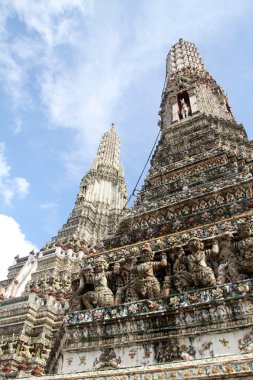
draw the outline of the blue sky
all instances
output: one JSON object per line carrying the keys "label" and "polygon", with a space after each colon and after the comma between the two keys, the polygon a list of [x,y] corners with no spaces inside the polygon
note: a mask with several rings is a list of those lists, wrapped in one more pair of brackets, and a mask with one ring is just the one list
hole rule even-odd
{"label": "blue sky", "polygon": [[5,275],[7,266],[11,264],[16,254],[26,255],[32,247],[39,249],[53,236],[66,220],[73,206],[81,178],[89,168],[95,154],[101,136],[115,121],[121,141],[121,159],[124,165],[129,194],[130,193],[145,163],[158,131],[157,124],[158,114],[165,74],[165,61],[169,48],[181,37],[196,44],[208,70],[228,94],[232,110],[238,122],[244,125],[251,140],[253,136],[253,77],[252,72],[253,42],[253,2],[249,0],[238,1],[194,0],[129,0],[123,1],[103,0],[0,0],[0,105],[1,115],[0,142],[0,235],[1,279]]}

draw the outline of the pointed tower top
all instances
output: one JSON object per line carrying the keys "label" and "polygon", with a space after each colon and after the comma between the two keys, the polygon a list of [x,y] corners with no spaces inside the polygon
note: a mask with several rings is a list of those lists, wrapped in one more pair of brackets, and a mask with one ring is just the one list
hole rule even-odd
{"label": "pointed tower top", "polygon": [[163,128],[175,122],[179,122],[185,118],[201,112],[206,114],[211,115],[228,120],[234,120],[228,101],[223,89],[219,86],[206,69],[195,44],[180,38],[170,49],[167,57],[166,66],[166,75],[162,98],[160,115],[167,113],[170,116],[163,117]]}
{"label": "pointed tower top", "polygon": [[178,42],[172,46],[168,54],[167,59],[166,72],[167,80],[171,79],[179,72],[186,69],[201,71],[205,70],[204,64],[196,47],[194,43],[183,40],[181,37]]}
{"label": "pointed tower top", "polygon": [[116,128],[115,124],[114,124],[112,121],[111,126],[107,133],[110,134],[117,135]]}
{"label": "pointed tower top", "polygon": [[100,141],[97,153],[92,165],[91,169],[83,178],[80,185],[80,190],[77,196],[74,208],[67,221],[59,231],[57,236],[53,238],[54,241],[59,239],[80,240],[85,240],[90,244],[95,243],[105,237],[107,233],[114,231],[118,219],[126,202],[127,195],[123,169],[119,159],[120,151],[120,141],[118,136],[117,136],[114,123],[112,123],[110,128],[103,135]]}
{"label": "pointed tower top", "polygon": [[116,132],[115,125],[116,124],[112,123],[110,129],[106,132],[103,135],[100,141],[100,143],[98,149],[96,160],[96,166],[104,167],[106,165],[109,167],[113,168],[113,167],[118,170],[119,166],[120,141],[118,136]]}

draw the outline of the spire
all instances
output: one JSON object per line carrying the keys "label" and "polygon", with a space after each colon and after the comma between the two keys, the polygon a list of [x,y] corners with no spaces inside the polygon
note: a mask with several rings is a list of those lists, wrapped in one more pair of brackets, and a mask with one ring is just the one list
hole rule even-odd
{"label": "spire", "polygon": [[115,125],[112,123],[111,127],[101,138],[96,156],[89,171],[83,178],[80,185],[80,190],[77,196],[74,208],[69,217],[66,224],[60,229],[57,236],[53,240],[69,239],[73,236],[80,240],[85,240],[91,244],[95,244],[105,237],[108,233],[114,232],[118,220],[126,201],[127,195],[123,169],[119,159],[120,151],[120,141],[115,129]]}
{"label": "spire", "polygon": [[[105,241],[106,246],[111,248],[117,245],[131,244],[137,241],[149,239],[200,226],[206,223],[215,223],[221,218],[233,218],[235,213],[239,214],[247,211],[245,199],[252,197],[251,192],[246,195],[241,184],[251,179],[250,164],[252,153],[252,148],[247,139],[244,128],[235,121],[229,107],[227,98],[223,89],[219,86],[206,69],[196,47],[193,43],[180,39],[169,51],[166,64],[166,84],[163,92],[160,112],[161,138],[157,145],[151,160],[151,166],[143,186],[138,195],[133,207],[124,211],[117,233],[113,239]],[[232,185],[239,188],[240,198],[235,191],[226,189]],[[240,166],[243,173],[238,173]]]}
{"label": "spire", "polygon": [[166,73],[167,80],[172,79],[175,75],[184,70],[189,69],[199,71],[205,70],[204,64],[196,47],[194,43],[186,41],[180,38],[178,42],[172,46],[167,56]]}
{"label": "spire", "polygon": [[176,122],[180,122],[186,118],[194,116],[200,113],[232,121],[234,119],[228,101],[228,99],[224,92],[223,88],[219,86],[206,69],[197,48],[194,43],[186,41],[180,38],[178,42],[172,46],[168,54],[166,64],[166,77],[162,97],[161,109],[160,113],[162,120],[161,124],[163,129]]}
{"label": "spire", "polygon": [[112,121],[110,131],[112,131],[113,133],[113,130],[116,134],[116,130],[115,125]]}
{"label": "spire", "polygon": [[119,166],[120,141],[118,135],[117,137],[115,126],[113,122],[108,132],[104,133],[100,141],[99,147],[98,148],[97,155],[96,159],[97,167],[110,167],[118,170]]}

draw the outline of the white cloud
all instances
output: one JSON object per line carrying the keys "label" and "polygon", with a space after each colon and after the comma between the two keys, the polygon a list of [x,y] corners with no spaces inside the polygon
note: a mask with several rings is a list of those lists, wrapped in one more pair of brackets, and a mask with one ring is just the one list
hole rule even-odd
{"label": "white cloud", "polygon": [[5,145],[4,143],[0,143],[0,177],[5,178],[3,177],[8,177],[10,172],[10,166],[8,165],[4,154],[5,150]]}
{"label": "white cloud", "polygon": [[25,179],[21,177],[15,177],[14,179],[15,183],[15,187],[16,191],[20,198],[24,198],[29,192],[29,182]]}
{"label": "white cloud", "polygon": [[25,236],[22,232],[19,225],[12,217],[0,213],[0,220],[1,242],[0,257],[1,261],[0,274],[0,280],[7,278],[7,270],[8,266],[12,265],[16,255],[24,256],[28,255],[30,251],[34,249],[36,251],[38,250],[37,247],[27,240]]}
{"label": "white cloud", "polygon": [[18,117],[15,121],[15,125],[14,132],[15,135],[19,134],[22,130],[22,123],[20,119]]}
{"label": "white cloud", "polygon": [[[28,88],[29,84],[29,76],[32,69],[46,66],[50,59],[51,55],[55,53],[54,49],[61,45],[70,46],[76,42],[76,36],[79,32],[77,21],[81,16],[92,12],[93,5],[93,1],[77,0],[39,0],[35,2],[31,1],[7,0],[2,0],[0,7],[0,79],[5,85],[6,90],[10,93],[14,105],[17,109],[21,104],[23,108],[27,108],[33,100]],[[13,29],[8,27],[8,21],[14,19],[16,16],[25,29],[22,32],[13,34]]]}
{"label": "white cloud", "polygon": [[2,198],[4,204],[10,206],[14,197],[23,198],[29,193],[29,182],[25,178],[19,177],[12,177],[10,173],[12,168],[8,164],[5,155],[5,144],[0,142],[0,199]]}
{"label": "white cloud", "polygon": [[5,3],[10,12],[16,12],[20,18],[31,32],[36,32],[44,41],[48,46],[52,47],[64,43],[71,43],[76,24],[75,20],[82,15],[90,13],[93,7],[93,2],[84,0],[53,0],[55,1],[47,0],[27,1],[13,0],[11,3],[7,0]]}
{"label": "white cloud", "polygon": [[53,210],[58,207],[58,204],[55,202],[47,202],[46,203],[42,203],[38,206],[42,209],[45,210]]}

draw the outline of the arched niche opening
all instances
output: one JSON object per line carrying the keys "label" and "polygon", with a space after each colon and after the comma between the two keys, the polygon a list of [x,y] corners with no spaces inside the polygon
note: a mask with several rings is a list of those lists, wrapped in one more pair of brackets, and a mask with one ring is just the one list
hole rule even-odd
{"label": "arched niche opening", "polygon": [[178,110],[179,120],[183,119],[189,116],[192,116],[192,112],[191,108],[189,95],[187,91],[186,90],[177,94]]}

